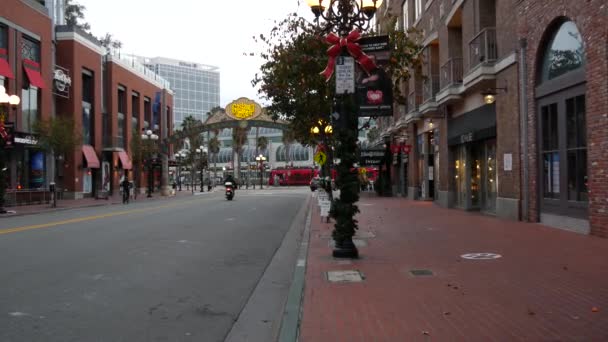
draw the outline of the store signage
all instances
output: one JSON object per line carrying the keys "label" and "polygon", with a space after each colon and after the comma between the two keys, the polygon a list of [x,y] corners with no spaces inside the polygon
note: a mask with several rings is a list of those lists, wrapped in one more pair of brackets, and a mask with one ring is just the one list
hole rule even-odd
{"label": "store signage", "polygon": [[468,132],[470,133],[462,134],[460,137],[460,141],[462,144],[472,142],[473,140],[473,134],[472,132]]}
{"label": "store signage", "polygon": [[228,104],[225,109],[227,115],[232,118],[236,120],[249,120],[253,119],[261,114],[262,110],[260,105],[254,101],[247,98],[242,97]]}
{"label": "store signage", "polygon": [[72,83],[72,79],[69,75],[69,70],[65,68],[56,65],[54,71],[53,80],[53,84],[54,94],[60,96],[64,97],[69,98],[69,91]]}
{"label": "store signage", "polygon": [[38,137],[32,134],[28,133],[18,132],[14,132],[14,140],[13,140],[15,144],[34,145],[38,145]]}
{"label": "store signage", "polygon": [[373,166],[377,166],[382,164],[384,160],[385,153],[385,149],[369,149],[365,150],[362,150],[360,154],[360,165]]}

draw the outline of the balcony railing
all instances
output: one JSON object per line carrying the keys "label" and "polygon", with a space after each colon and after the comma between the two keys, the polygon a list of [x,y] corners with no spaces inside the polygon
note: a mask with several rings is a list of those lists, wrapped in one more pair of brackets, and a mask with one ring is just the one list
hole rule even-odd
{"label": "balcony railing", "polygon": [[409,93],[408,98],[408,106],[409,112],[412,112],[417,111],[419,106],[422,102],[422,96],[421,92],[413,91]]}
{"label": "balcony railing", "polygon": [[470,41],[469,46],[470,58],[469,63],[470,65],[469,70],[471,70],[482,64],[492,63],[497,60],[497,53],[496,28],[485,28],[480,32]]}
{"label": "balcony railing", "polygon": [[439,75],[431,75],[426,78],[423,83],[423,101],[424,103],[429,101],[434,100],[436,94],[439,92],[440,88]]}
{"label": "balcony railing", "polygon": [[441,89],[444,89],[450,86],[462,84],[463,80],[463,58],[450,58],[441,68],[440,74],[441,76]]}

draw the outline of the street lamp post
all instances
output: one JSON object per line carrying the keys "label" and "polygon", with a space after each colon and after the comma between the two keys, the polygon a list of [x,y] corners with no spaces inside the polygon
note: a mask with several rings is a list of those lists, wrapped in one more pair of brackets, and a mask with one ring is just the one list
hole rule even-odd
{"label": "street lamp post", "polygon": [[[152,197],[153,187],[153,161],[151,149],[152,146],[147,146],[149,147],[145,163],[148,174],[147,175],[147,180],[148,186],[147,193],[147,197]],[[151,130],[144,130],[141,137],[144,142],[150,142],[151,145],[156,143],[160,137]]]}
{"label": "street lamp post", "polygon": [[175,154],[175,158],[178,164],[177,167],[178,189],[180,191],[182,191],[181,182],[181,162],[186,156],[187,155],[183,152],[179,152]]}
{"label": "street lamp post", "polygon": [[19,105],[21,99],[16,95],[10,95],[6,93],[6,89],[2,86],[0,86],[0,106],[2,107],[0,113],[0,214],[4,214],[8,212],[4,209],[5,199],[5,194],[7,186],[6,181],[6,173],[8,170],[8,166],[6,166],[6,144],[10,138],[9,133],[6,129],[5,125],[5,121],[9,113],[10,108]]}
{"label": "street lamp post", "polygon": [[200,191],[204,193],[204,187],[203,180],[204,182],[204,177],[203,170],[204,172],[204,167],[203,162],[204,164],[204,158],[208,151],[207,148],[201,145],[196,150],[196,152],[200,154]]}
{"label": "street lamp post", "polygon": [[[331,213],[336,222],[332,235],[335,242],[335,248],[332,253],[334,257],[343,258],[358,258],[358,251],[353,242],[352,238],[357,228],[357,223],[354,217],[358,210],[356,203],[359,199],[357,174],[351,171],[356,161],[358,125],[357,111],[354,107],[355,102],[353,94],[338,94],[340,98],[339,127],[336,127],[337,139],[340,143],[337,145],[336,152],[340,160],[337,183],[341,193],[340,198],[333,201]],[[318,29],[322,35],[336,31],[338,36],[332,33],[328,37],[328,41],[334,41],[333,45],[328,52],[330,56],[330,63],[335,63],[335,57],[342,55],[351,55],[356,58],[360,66],[368,72],[375,68],[375,63],[357,48],[356,42],[360,35],[360,31],[369,29],[371,20],[382,3],[382,0],[306,0],[316,18]],[[322,74],[328,79],[332,76],[334,65],[330,64]],[[320,19],[325,20],[321,26]]]}
{"label": "street lamp post", "polygon": [[256,157],[256,161],[258,161],[260,165],[260,189],[263,189],[263,173],[264,161],[266,161],[265,155],[261,154],[260,155]]}

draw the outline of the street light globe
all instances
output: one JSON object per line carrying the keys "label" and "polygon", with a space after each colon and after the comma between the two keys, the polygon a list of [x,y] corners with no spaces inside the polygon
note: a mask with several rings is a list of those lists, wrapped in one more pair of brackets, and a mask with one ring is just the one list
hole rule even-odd
{"label": "street light globe", "polygon": [[314,134],[319,134],[320,130],[316,125],[315,127],[311,128],[311,133]]}
{"label": "street light globe", "polygon": [[200,153],[203,151],[199,148],[197,148],[196,151],[196,153]]}
{"label": "street light globe", "polygon": [[9,103],[14,106],[19,105],[20,101],[20,100],[19,96],[15,95],[11,95],[9,98]]}
{"label": "street light globe", "polygon": [[151,137],[152,140],[158,140],[159,138],[159,136],[155,134],[152,134]]}
{"label": "street light globe", "polygon": [[152,130],[147,130],[145,134],[149,136],[151,136],[153,134]]}
{"label": "street light globe", "polygon": [[0,85],[0,94],[2,93],[6,93],[6,88],[4,86]]}
{"label": "street light globe", "polygon": [[0,103],[9,103],[9,95],[5,93],[0,93]]}
{"label": "street light globe", "polygon": [[492,104],[494,103],[496,99],[494,94],[486,94],[484,97],[484,102],[487,104]]}
{"label": "street light globe", "polygon": [[148,140],[148,135],[144,134],[141,135],[142,140]]}
{"label": "street light globe", "polygon": [[333,127],[331,125],[327,125],[329,126],[326,126],[324,130],[326,134],[332,134],[333,132]]}

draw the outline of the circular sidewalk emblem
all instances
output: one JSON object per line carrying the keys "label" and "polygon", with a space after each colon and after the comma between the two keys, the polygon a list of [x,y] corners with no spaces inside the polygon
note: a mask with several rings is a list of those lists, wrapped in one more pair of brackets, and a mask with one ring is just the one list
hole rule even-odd
{"label": "circular sidewalk emblem", "polygon": [[469,254],[464,254],[460,256],[465,259],[476,260],[491,260],[500,258],[501,256],[500,254],[490,253],[467,253]]}

